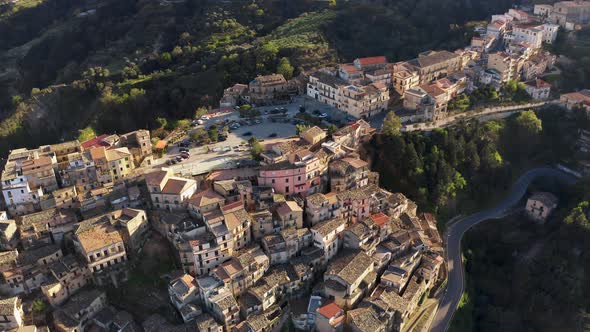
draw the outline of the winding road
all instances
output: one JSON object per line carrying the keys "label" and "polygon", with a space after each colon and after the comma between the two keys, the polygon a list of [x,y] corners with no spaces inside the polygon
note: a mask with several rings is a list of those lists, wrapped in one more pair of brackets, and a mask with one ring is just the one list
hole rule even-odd
{"label": "winding road", "polygon": [[554,168],[545,167],[530,170],[524,174],[513,184],[508,196],[495,207],[482,211],[460,219],[449,226],[446,232],[446,245],[448,276],[447,288],[440,301],[436,316],[433,321],[431,327],[431,332],[445,332],[448,328],[461,297],[464,290],[464,271],[461,252],[461,240],[466,231],[472,227],[486,220],[502,218],[506,213],[520,201],[525,194],[529,185],[537,178],[548,177],[568,184],[572,184],[577,180],[574,176]]}

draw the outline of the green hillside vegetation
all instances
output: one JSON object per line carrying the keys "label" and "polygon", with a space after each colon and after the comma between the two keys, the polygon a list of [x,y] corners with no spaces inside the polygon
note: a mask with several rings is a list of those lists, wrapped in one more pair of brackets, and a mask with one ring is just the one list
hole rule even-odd
{"label": "green hillside vegetation", "polygon": [[567,57],[566,61],[559,61],[558,66],[561,70],[561,75],[551,76],[547,77],[548,81],[553,81],[559,90],[565,92],[570,92],[577,89],[590,86],[590,27],[586,27],[578,31],[567,33],[561,30],[555,43],[549,49],[553,53]]}
{"label": "green hillside vegetation", "polygon": [[490,204],[508,189],[514,177],[519,175],[522,170],[535,165],[543,165],[566,161],[574,156],[573,147],[577,125],[574,120],[566,121],[563,111],[555,108],[540,112],[526,111],[504,120],[498,120],[485,123],[474,122],[464,123],[452,128],[435,130],[431,133],[420,133],[412,132],[399,135],[377,135],[365,145],[366,154],[374,169],[380,173],[381,184],[386,188],[404,193],[426,211],[432,211],[438,214],[440,222],[444,223],[450,217],[480,209],[487,204]]}
{"label": "green hillside vegetation", "polygon": [[500,221],[490,221],[477,226],[466,235],[463,244],[466,259],[467,283],[465,297],[468,302],[458,310],[449,331],[455,332],[470,331],[586,331],[590,326],[590,301],[589,276],[584,269],[590,265],[589,249],[590,223],[588,219],[590,200],[587,180],[574,188],[561,188],[555,184],[546,185],[538,184],[535,189],[546,189],[558,194],[560,199],[558,211],[552,215],[545,225],[539,226],[523,215],[510,216]]}
{"label": "green hillside vegetation", "polygon": [[[0,20],[0,146],[0,154],[18,146],[31,146],[78,137],[80,129],[91,127],[97,132],[122,132],[140,128],[159,129],[156,118],[175,120],[191,117],[198,107],[216,107],[224,88],[237,82],[246,83],[257,75],[278,72],[296,76],[302,71],[353,59],[360,56],[385,54],[393,61],[411,57],[428,48],[452,48],[462,46],[470,35],[463,27],[467,21],[484,19],[490,13],[506,10],[511,0],[441,1],[430,0],[385,2],[381,5],[357,5],[339,1],[335,3],[304,0],[224,3],[202,0],[187,0],[183,3],[167,4],[149,0],[106,0],[100,1],[46,0],[36,5],[9,13]],[[104,75],[86,75],[93,68]],[[44,91],[34,97],[32,91]],[[21,98],[13,103],[13,97]]]}

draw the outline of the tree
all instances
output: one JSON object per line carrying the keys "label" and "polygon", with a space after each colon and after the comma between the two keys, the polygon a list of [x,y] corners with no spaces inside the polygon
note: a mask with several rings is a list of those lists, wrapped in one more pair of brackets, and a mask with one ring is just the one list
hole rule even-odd
{"label": "tree", "polygon": [[338,128],[336,125],[332,124],[330,124],[327,128],[327,134],[330,136],[335,132],[339,129]]}
{"label": "tree", "polygon": [[248,141],[251,147],[251,154],[254,160],[260,160],[262,151],[263,153],[263,148],[261,143],[260,143],[256,137],[251,137]]}
{"label": "tree", "polygon": [[32,303],[32,304],[33,322],[35,319],[35,314],[37,314],[41,313],[45,311],[47,307],[45,302],[43,300],[39,299],[35,299]]}
{"label": "tree", "polygon": [[168,123],[167,119],[162,117],[158,117],[157,119],[156,117],[156,122],[159,126],[159,128],[166,128],[168,124]]}
{"label": "tree", "polygon": [[219,131],[217,127],[218,126],[211,126],[208,132],[209,139],[213,142],[217,142],[218,141]]}
{"label": "tree", "polygon": [[208,140],[209,139],[208,134],[203,128],[198,128],[193,132],[191,136],[191,140],[198,143],[206,143]]}
{"label": "tree", "polygon": [[256,65],[258,69],[266,69],[267,64],[274,63],[279,50],[277,46],[273,43],[269,42],[256,49],[255,53],[256,61]]}
{"label": "tree", "polygon": [[400,136],[401,122],[399,117],[392,111],[390,111],[386,116],[383,123],[382,129],[382,133],[386,136],[391,137]]}
{"label": "tree", "polygon": [[170,53],[166,52],[163,52],[160,57],[160,61],[162,65],[166,65],[170,63],[172,60],[172,55]]}
{"label": "tree", "polygon": [[517,116],[515,120],[515,124],[518,130],[522,130],[528,135],[533,136],[539,134],[542,130],[542,123],[533,110],[529,110],[521,113]]}
{"label": "tree", "polygon": [[296,134],[298,135],[303,132],[312,127],[302,124],[297,124],[296,127]]}
{"label": "tree", "polygon": [[19,95],[14,95],[12,98],[12,103],[14,107],[17,107],[22,101],[23,103],[23,98]]}
{"label": "tree", "polygon": [[80,130],[79,131],[78,141],[83,142],[94,138],[97,136],[95,130],[90,126]]}
{"label": "tree", "polygon": [[198,119],[202,117],[202,116],[207,114],[208,110],[204,107],[200,107],[195,110],[195,114],[194,115],[195,119]]}
{"label": "tree", "polygon": [[179,46],[175,46],[173,50],[172,51],[172,55],[175,57],[179,57],[183,52],[181,47]]}
{"label": "tree", "polygon": [[45,302],[40,299],[35,299],[32,304],[32,310],[37,313],[39,313],[43,312],[46,308],[46,306]]}
{"label": "tree", "polygon": [[186,32],[183,32],[179,37],[180,44],[184,46],[189,44],[190,38],[191,37],[190,33]]}
{"label": "tree", "polygon": [[293,77],[294,69],[294,68],[291,64],[288,58],[284,57],[282,58],[281,58],[277,67],[277,73],[283,75],[285,79],[289,80]]}

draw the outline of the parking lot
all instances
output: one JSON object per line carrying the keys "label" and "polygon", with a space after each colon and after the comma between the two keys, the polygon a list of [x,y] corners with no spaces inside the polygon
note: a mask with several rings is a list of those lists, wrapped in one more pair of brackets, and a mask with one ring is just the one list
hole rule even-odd
{"label": "parking lot", "polygon": [[[197,147],[194,143],[188,147],[190,154],[189,158],[172,165],[167,165],[177,173],[188,175],[202,174],[217,168],[234,167],[248,163],[251,158],[250,150],[247,142],[252,136],[265,143],[295,136],[296,132],[294,116],[298,114],[301,106],[305,107],[306,113],[315,116],[319,113],[326,113],[325,119],[333,121],[346,121],[345,114],[329,106],[308,98],[298,97],[291,103],[283,105],[256,107],[263,114],[255,121],[247,121],[239,117],[239,111],[216,114],[196,128],[208,128],[213,125],[218,125],[237,122],[243,123],[239,128],[233,129],[229,132],[226,140]],[[179,147],[171,146],[158,164],[162,167],[169,160],[173,159],[180,155]],[[282,108],[286,109],[285,117],[280,117],[275,111]],[[273,122],[271,118],[281,118]]]}

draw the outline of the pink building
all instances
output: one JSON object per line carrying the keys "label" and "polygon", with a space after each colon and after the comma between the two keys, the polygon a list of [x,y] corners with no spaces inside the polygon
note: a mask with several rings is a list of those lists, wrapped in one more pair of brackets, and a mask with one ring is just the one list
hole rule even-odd
{"label": "pink building", "polygon": [[341,211],[341,216],[346,220],[348,224],[354,224],[367,218],[370,214],[370,208],[371,194],[375,187],[371,186],[354,189],[344,191],[337,194],[338,200],[342,208]]}
{"label": "pink building", "polygon": [[265,166],[260,169],[258,177],[258,186],[270,186],[278,193],[286,195],[301,194],[305,196],[313,194],[321,190],[322,178],[325,172],[325,167],[322,167],[321,161],[312,153],[307,150],[302,150],[293,153],[289,160]]}

